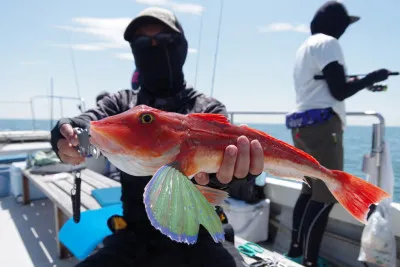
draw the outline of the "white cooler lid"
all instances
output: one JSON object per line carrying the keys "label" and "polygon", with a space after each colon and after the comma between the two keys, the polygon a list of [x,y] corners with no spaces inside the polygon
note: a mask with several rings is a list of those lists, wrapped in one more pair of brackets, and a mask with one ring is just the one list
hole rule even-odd
{"label": "white cooler lid", "polygon": [[252,211],[260,206],[265,200],[261,200],[260,202],[253,204],[246,203],[245,201],[239,200],[232,198],[231,199],[230,197],[225,200],[224,210],[232,210],[232,211],[236,210],[240,210],[241,212],[248,211]]}

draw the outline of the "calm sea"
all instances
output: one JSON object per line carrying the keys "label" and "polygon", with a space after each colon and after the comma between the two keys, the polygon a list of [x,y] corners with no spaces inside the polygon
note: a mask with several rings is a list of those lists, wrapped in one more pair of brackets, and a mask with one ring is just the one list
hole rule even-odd
{"label": "calm sea", "polygon": [[[372,136],[372,128],[369,126],[347,126],[344,138],[345,156],[345,171],[361,177],[365,177],[365,174],[361,171],[363,155],[370,153]],[[387,127],[385,133],[386,141],[389,145],[392,158],[392,162],[396,181],[395,182],[395,194],[394,199],[398,202],[400,202],[400,127]],[[268,133],[288,143],[292,144],[290,132],[286,129],[284,125],[274,124],[250,124],[249,126],[253,127]],[[2,119],[0,122],[0,130],[32,130],[32,121],[28,120],[6,120]],[[50,130],[50,120],[37,120],[35,123],[35,128],[42,130]]]}

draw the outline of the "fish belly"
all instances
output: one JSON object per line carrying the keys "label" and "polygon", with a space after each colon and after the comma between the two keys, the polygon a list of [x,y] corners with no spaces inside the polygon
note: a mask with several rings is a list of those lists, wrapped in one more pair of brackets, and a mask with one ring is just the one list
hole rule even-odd
{"label": "fish belly", "polygon": [[101,151],[105,157],[116,167],[122,171],[128,174],[135,176],[151,176],[161,167],[174,161],[176,157],[179,153],[179,146],[176,146],[168,151],[162,155],[158,157],[145,157],[132,153],[131,155],[121,154],[113,154],[106,152]]}

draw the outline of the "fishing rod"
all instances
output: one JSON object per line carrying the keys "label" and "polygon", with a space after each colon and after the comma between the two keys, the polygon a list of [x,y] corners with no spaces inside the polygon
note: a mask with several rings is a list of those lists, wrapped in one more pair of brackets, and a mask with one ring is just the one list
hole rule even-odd
{"label": "fishing rod", "polygon": [[213,74],[212,78],[211,87],[211,91],[210,96],[213,97],[214,88],[215,80],[215,76],[217,64],[218,53],[219,49],[219,45],[221,30],[222,19],[224,4],[224,0],[220,0],[220,5],[221,3],[219,18],[218,28],[216,44],[216,48],[214,58]]}
{"label": "fishing rod", "polygon": [[[374,92],[378,92],[385,91],[388,89],[388,85],[376,84],[368,87],[367,86],[367,90]],[[360,77],[364,77],[368,75],[366,74],[356,74],[354,75],[346,75],[346,78],[350,78],[348,79],[354,78],[359,79]],[[315,75],[314,78],[316,80],[323,80],[325,79],[323,75]],[[400,73],[398,72],[389,72],[388,76],[398,76]]]}
{"label": "fishing rod", "polygon": [[203,28],[204,16],[204,11],[202,11],[200,21],[200,25],[197,50],[196,66],[195,69],[194,86],[194,88],[197,88],[197,82],[198,72],[200,56],[200,52],[202,37]]}
{"label": "fishing rod", "polygon": [[[72,65],[73,72],[75,83],[75,84],[77,91],[78,98],[79,98],[81,102],[77,105],[78,109],[82,112],[84,112],[86,108],[82,98],[81,96],[80,85],[78,77],[75,59],[74,53],[71,40],[72,38],[72,34],[70,34],[69,37],[69,43],[70,57]],[[83,103],[83,107],[82,105]]]}
{"label": "fishing rod", "polygon": [[[355,78],[364,77],[368,75],[366,74],[356,74],[354,75],[346,75],[347,78]],[[315,74],[314,79],[319,80],[323,80],[324,78],[324,76],[322,75],[316,75]],[[400,74],[399,72],[389,72],[389,76],[396,76]]]}

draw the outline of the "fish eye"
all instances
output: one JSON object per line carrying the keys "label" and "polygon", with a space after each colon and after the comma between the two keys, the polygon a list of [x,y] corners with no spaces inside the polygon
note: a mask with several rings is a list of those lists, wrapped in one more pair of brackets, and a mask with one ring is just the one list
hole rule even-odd
{"label": "fish eye", "polygon": [[147,114],[142,114],[140,118],[140,119],[143,124],[147,124],[151,123],[154,119],[154,116],[151,114],[145,113]]}

